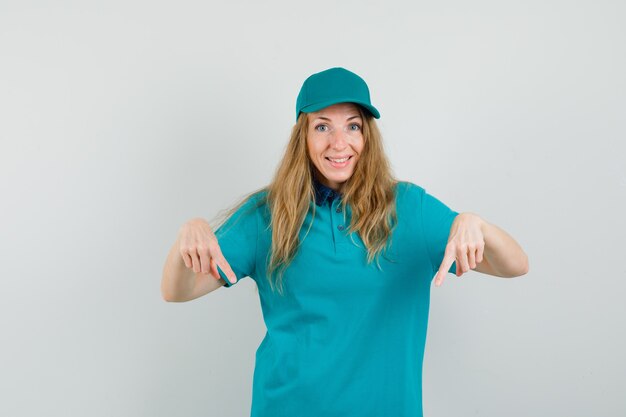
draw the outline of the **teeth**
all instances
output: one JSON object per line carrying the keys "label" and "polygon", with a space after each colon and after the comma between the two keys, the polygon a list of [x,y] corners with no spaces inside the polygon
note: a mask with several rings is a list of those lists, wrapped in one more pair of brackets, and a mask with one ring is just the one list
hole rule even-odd
{"label": "teeth", "polygon": [[327,158],[331,161],[337,163],[341,163],[346,161],[350,158],[348,157],[346,157],[341,159],[337,159]]}

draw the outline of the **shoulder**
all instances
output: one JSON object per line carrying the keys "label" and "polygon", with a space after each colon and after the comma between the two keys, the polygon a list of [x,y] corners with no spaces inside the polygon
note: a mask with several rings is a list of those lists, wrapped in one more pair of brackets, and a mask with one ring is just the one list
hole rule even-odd
{"label": "shoulder", "polygon": [[268,191],[267,186],[251,193],[245,197],[238,211],[241,216],[252,217],[256,218],[256,221],[265,223],[269,223],[270,214],[271,210],[268,201]]}
{"label": "shoulder", "polygon": [[396,185],[396,204],[399,206],[403,206],[409,204],[414,204],[420,202],[425,191],[423,187],[408,181],[398,181]]}
{"label": "shoulder", "polygon": [[408,181],[399,180],[396,184],[396,188],[397,192],[419,192],[424,191],[424,188],[412,182]]}
{"label": "shoulder", "polygon": [[260,211],[267,206],[267,196],[268,192],[266,188],[261,189],[257,190],[250,193],[242,199],[238,206],[240,208],[236,211],[239,211],[243,214],[250,214],[251,212]]}
{"label": "shoulder", "polygon": [[220,231],[224,231],[242,223],[254,223],[259,214],[262,213],[264,205],[266,204],[265,199],[266,194],[265,189],[260,189],[247,194],[239,198],[238,203],[228,209],[223,210],[217,221],[217,226],[216,230]]}

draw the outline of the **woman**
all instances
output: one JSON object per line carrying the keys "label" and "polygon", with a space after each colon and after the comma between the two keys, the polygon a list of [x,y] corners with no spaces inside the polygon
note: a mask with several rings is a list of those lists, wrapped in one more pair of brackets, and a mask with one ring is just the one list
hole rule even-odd
{"label": "woman", "polygon": [[422,416],[421,377],[428,316],[431,279],[439,287],[448,271],[460,276],[471,269],[495,276],[512,277],[528,273],[528,262],[525,253],[507,233],[472,213],[457,213],[417,185],[393,179],[375,121],[381,115],[371,103],[367,83],[357,75],[343,68],[333,68],[312,75],[304,82],[296,102],[296,120],[286,152],[271,183],[244,200],[214,233],[204,219],[192,219],[182,227],[165,265],[162,283],[163,297],[169,301],[188,301],[223,286],[230,287],[246,276],[256,280],[267,332],[256,353],[251,416],[373,416]]}

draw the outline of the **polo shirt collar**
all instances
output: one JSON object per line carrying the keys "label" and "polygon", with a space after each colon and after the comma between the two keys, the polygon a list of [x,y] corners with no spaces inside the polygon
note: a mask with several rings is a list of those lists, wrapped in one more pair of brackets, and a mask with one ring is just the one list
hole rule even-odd
{"label": "polo shirt collar", "polygon": [[333,200],[341,195],[340,193],[326,186],[320,182],[314,177],[313,181],[315,193],[315,203],[319,206],[323,206],[327,202],[332,205]]}

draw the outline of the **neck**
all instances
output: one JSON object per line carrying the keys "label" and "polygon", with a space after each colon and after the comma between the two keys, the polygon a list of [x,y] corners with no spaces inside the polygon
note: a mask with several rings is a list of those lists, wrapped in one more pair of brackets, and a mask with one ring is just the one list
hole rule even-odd
{"label": "neck", "polygon": [[340,184],[336,186],[334,186],[330,185],[326,179],[316,171],[313,176],[315,181],[341,194],[343,187],[344,184]]}

